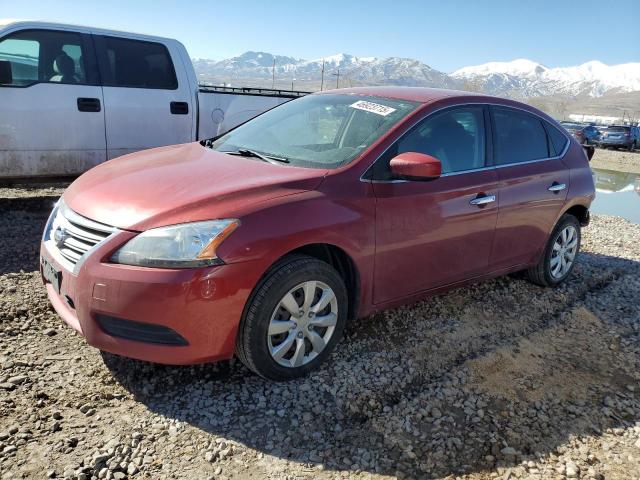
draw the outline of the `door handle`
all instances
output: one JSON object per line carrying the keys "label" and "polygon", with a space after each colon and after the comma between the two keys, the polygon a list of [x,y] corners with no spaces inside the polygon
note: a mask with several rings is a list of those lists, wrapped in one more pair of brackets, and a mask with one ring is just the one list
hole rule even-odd
{"label": "door handle", "polygon": [[567,188],[566,184],[562,183],[554,182],[549,188],[548,186],[548,191],[550,191],[556,193],[566,189]]}
{"label": "door handle", "polygon": [[82,98],[77,98],[77,107],[79,111],[84,112],[101,112],[101,104],[99,99],[95,98],[84,98],[80,97]]}
{"label": "door handle", "polygon": [[188,104],[187,102],[178,102],[172,101],[174,102],[170,102],[170,110],[172,114],[183,115],[185,115],[189,113],[189,109]]}
{"label": "door handle", "polygon": [[496,201],[496,196],[494,195],[481,195],[483,196],[478,196],[470,201],[469,204],[481,207],[485,205]]}

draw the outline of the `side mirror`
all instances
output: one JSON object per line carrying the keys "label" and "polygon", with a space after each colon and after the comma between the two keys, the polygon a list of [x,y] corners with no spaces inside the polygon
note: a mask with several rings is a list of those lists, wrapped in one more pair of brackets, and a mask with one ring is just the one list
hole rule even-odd
{"label": "side mirror", "polygon": [[438,178],[441,176],[441,161],[432,156],[415,152],[405,152],[394,157],[390,162],[391,172],[396,176],[403,179],[422,181]]}
{"label": "side mirror", "polygon": [[7,61],[0,61],[0,85],[3,84],[9,85],[13,83],[12,69],[11,62]]}

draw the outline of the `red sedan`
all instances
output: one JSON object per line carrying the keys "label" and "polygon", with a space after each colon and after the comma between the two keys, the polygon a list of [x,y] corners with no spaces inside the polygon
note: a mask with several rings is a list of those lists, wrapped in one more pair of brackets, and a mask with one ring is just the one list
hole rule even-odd
{"label": "red sedan", "polygon": [[345,89],[314,94],[286,103],[221,136],[204,142],[159,148],[121,157],[90,170],[70,186],[52,213],[44,233],[41,251],[41,270],[51,302],[61,317],[93,346],[112,353],[155,362],[181,364],[213,361],[238,356],[250,369],[269,379],[286,379],[305,374],[325,361],[339,340],[348,321],[474,281],[525,270],[532,281],[543,286],[557,286],[571,274],[580,246],[581,226],[587,225],[595,188],[584,149],[551,118],[532,107],[509,100],[445,90],[391,87]]}

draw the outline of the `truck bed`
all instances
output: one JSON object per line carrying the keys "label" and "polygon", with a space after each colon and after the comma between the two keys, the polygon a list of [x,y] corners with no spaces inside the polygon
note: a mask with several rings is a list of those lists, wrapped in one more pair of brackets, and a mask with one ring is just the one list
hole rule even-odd
{"label": "truck bed", "polygon": [[205,85],[199,85],[198,101],[199,105],[198,130],[198,139],[202,140],[217,136],[269,109],[293,99],[309,94],[311,92],[243,87],[228,87]]}

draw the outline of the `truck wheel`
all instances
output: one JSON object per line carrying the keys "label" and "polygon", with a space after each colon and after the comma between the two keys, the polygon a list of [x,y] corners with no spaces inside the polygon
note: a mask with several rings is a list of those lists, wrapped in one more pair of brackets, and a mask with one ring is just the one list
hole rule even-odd
{"label": "truck wheel", "polygon": [[528,269],[527,274],[529,280],[536,284],[547,287],[555,287],[567,279],[571,273],[575,265],[580,247],[581,237],[581,228],[578,220],[574,215],[566,214],[561,217],[550,236],[541,259],[537,265]]}
{"label": "truck wheel", "polygon": [[311,257],[300,255],[286,256],[272,268],[254,290],[245,309],[236,340],[236,354],[247,367],[264,378],[275,380],[287,380],[302,376],[319,366],[330,354],[342,336],[346,322],[348,307],[348,297],[344,282],[336,270],[327,263]]}

